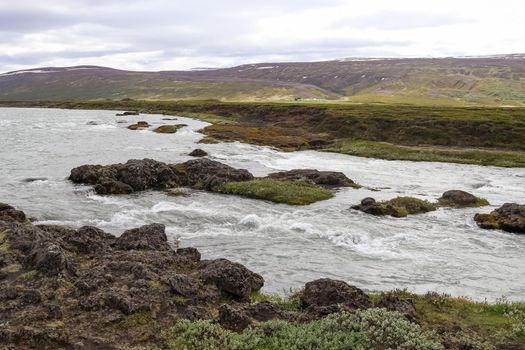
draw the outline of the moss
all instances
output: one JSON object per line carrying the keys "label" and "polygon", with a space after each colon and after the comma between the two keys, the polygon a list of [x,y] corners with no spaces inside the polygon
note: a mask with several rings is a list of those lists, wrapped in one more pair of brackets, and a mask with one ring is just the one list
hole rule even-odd
{"label": "moss", "polygon": [[213,189],[214,192],[237,195],[250,198],[266,200],[277,203],[281,203],[293,205],[307,205],[319,201],[328,199],[333,197],[333,193],[326,189],[302,180],[286,181],[267,179],[259,179],[255,180],[240,182],[228,182]]}
{"label": "moss", "polygon": [[139,327],[149,325],[152,321],[152,316],[150,311],[140,311],[132,314],[128,315],[114,326],[118,327],[116,328],[126,329]]}
{"label": "moss", "polygon": [[8,273],[14,273],[18,272],[22,270],[22,265],[18,263],[13,263],[2,268],[0,271]]}
{"label": "moss", "polygon": [[37,275],[37,271],[35,270],[31,270],[21,275],[20,277],[27,280],[31,280],[35,278]]}
{"label": "moss", "polygon": [[263,293],[258,291],[251,294],[250,297],[250,301],[254,303],[266,302],[270,302],[278,305],[282,308],[286,310],[293,311],[299,311],[302,309],[301,304],[301,295],[302,291],[298,291],[290,290],[286,298],[284,298],[277,295]]}
{"label": "moss", "polygon": [[0,252],[7,252],[9,249],[8,235],[8,230],[0,230]]}
{"label": "moss", "polygon": [[436,206],[428,201],[412,197],[397,197],[390,200],[373,203],[375,204],[365,205],[360,204],[352,207],[353,209],[360,210],[373,215],[380,216],[384,216],[388,215],[399,218],[408,216],[409,215],[424,213],[437,210]]}
{"label": "moss", "polygon": [[[490,205],[489,201],[483,198],[478,197],[475,203],[470,204],[466,205],[462,205],[461,207],[481,207]],[[458,207],[457,203],[453,202],[453,201],[442,198],[438,198],[438,203],[440,206],[447,207]]]}

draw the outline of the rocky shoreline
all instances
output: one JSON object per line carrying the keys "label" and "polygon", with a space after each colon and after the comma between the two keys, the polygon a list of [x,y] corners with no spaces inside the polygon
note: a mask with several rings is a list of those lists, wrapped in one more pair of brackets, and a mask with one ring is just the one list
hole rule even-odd
{"label": "rocky shoreline", "polygon": [[[519,337],[510,332],[499,335],[484,347],[478,347],[484,339],[486,325],[469,325],[463,320],[461,325],[431,319],[435,314],[469,320],[490,317],[503,306],[471,303],[461,316],[457,316],[457,309],[464,301],[432,293],[419,297],[402,291],[370,294],[343,281],[324,278],[306,283],[303,289],[294,293],[287,301],[259,293],[264,284],[263,277],[240,264],[224,259],[203,260],[198,250],[190,247],[178,248],[178,242],[169,242],[162,224],[152,224],[129,230],[116,237],[95,227],[86,226],[76,229],[64,226],[32,224],[24,213],[7,204],[0,204],[0,341],[3,349],[227,349],[258,349],[257,344],[267,343],[268,349],[283,349],[275,344],[292,335],[291,344],[301,344],[297,349],[332,348],[338,342],[356,344],[363,341],[374,349],[457,349],[524,349]],[[308,330],[325,332],[326,339],[308,338]],[[515,325],[506,313],[495,319],[500,324]],[[261,331],[270,326],[271,334],[259,333],[255,339],[252,333]],[[507,304],[506,308],[525,309],[521,304]],[[307,332],[304,339],[293,336],[294,332]],[[234,346],[232,342],[239,337],[243,340],[239,347]],[[278,332],[283,327],[293,334]],[[342,331],[341,340],[332,340]],[[336,331],[333,321],[342,330]],[[358,341],[352,337],[366,337]]]}

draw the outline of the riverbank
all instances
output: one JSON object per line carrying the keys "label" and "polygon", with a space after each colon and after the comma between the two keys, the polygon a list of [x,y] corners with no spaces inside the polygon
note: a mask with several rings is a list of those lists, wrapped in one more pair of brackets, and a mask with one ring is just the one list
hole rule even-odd
{"label": "riverbank", "polygon": [[525,108],[466,108],[456,107],[366,104],[274,103],[228,103],[211,100],[203,101],[162,101],[106,100],[85,102],[68,101],[60,102],[1,102],[0,106],[87,109],[133,110],[143,113],[155,113],[186,116],[213,123],[201,131],[208,136],[203,142],[234,141],[270,146],[289,151],[312,149],[380,159],[447,162],[508,167],[525,167]]}
{"label": "riverbank", "polygon": [[331,279],[319,279],[307,283],[284,299],[258,292],[265,282],[262,276],[237,263],[224,259],[204,260],[195,248],[178,248],[178,242],[168,240],[164,225],[152,224],[128,230],[116,237],[95,227],[85,226],[78,229],[54,225],[32,225],[24,212],[5,204],[0,205],[0,314],[5,323],[0,332],[0,341],[9,349],[39,348],[130,349],[252,349],[315,348],[320,350],[347,347],[351,348],[440,349],[522,349],[525,345],[525,304],[502,301],[492,304],[433,293],[418,295],[399,290],[381,293],[367,293],[345,282]]}

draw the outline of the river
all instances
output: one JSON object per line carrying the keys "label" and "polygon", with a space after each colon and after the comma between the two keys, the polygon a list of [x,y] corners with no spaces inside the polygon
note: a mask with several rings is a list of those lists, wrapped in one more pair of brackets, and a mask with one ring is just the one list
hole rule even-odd
{"label": "river", "polygon": [[[503,296],[511,300],[522,300],[525,292],[525,236],[479,229],[472,219],[476,212],[488,212],[506,202],[525,202],[525,168],[511,169],[442,163],[377,160],[315,151],[283,152],[270,148],[239,143],[195,144],[204,136],[197,131],[209,124],[180,116],[177,121],[162,121],[167,116],[151,115],[116,117],[114,111],[0,108],[0,201],[16,206],[42,224],[93,225],[117,235],[127,229],[154,222],[165,224],[170,240],[180,240],[180,246],[196,246],[205,258],[224,257],[241,263],[265,277],[265,292],[284,294],[291,288],[301,287],[305,282],[321,277],[337,278],[367,290],[386,290],[401,288],[420,293],[435,291],[492,301]],[[340,189],[334,198],[303,207],[297,207],[192,190],[190,197],[169,197],[164,192],[150,191],[118,196],[98,196],[90,187],[74,185],[67,180],[70,169],[83,164],[106,164],[146,158],[172,163],[182,162],[192,158],[186,155],[197,147],[206,150],[213,159],[235,167],[247,169],[257,176],[280,170],[303,168],[341,171],[363,186],[382,189],[378,192],[367,189]],[[404,195],[434,200],[448,189],[462,189],[489,200],[493,206],[479,209],[440,209],[434,212],[400,219],[374,217],[348,208],[369,195],[381,200]],[[126,126],[139,120],[146,120],[151,124],[188,124],[175,134],[155,134],[151,130],[129,131]]]}

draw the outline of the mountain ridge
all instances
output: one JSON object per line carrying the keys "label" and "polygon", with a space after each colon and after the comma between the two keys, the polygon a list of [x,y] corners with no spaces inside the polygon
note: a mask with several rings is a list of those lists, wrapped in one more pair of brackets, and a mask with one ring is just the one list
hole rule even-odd
{"label": "mountain ridge", "polygon": [[72,99],[85,100],[111,98],[132,98],[153,100],[215,98],[221,100],[335,100],[359,102],[389,102],[470,105],[525,105],[525,54],[472,57],[428,58],[349,58],[337,60],[310,62],[283,62],[246,64],[233,67],[191,70],[135,71],[90,65],[63,67],[46,67],[7,72],[0,75],[0,100],[57,100]]}

